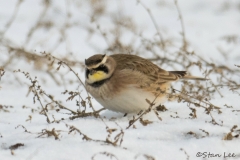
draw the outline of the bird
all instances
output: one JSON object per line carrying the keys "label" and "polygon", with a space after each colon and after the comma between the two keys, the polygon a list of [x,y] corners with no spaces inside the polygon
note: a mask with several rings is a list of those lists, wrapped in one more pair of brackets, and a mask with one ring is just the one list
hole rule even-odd
{"label": "bird", "polygon": [[147,110],[149,107],[149,102],[153,102],[154,106],[155,107],[162,104],[168,100],[168,96],[170,92],[171,83],[182,79],[191,80],[207,80],[204,78],[187,75],[187,71],[166,71],[150,61],[146,59],[136,55],[126,54],[113,54],[108,56],[105,54],[97,54],[85,59],[85,88],[103,107],[112,111],[119,112],[126,114],[131,113],[138,113],[141,111]]}

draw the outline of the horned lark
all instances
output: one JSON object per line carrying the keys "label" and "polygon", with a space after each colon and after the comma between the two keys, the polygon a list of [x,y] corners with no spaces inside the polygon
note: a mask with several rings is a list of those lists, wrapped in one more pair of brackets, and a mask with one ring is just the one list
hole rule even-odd
{"label": "horned lark", "polygon": [[155,106],[162,104],[163,102],[167,100],[167,93],[169,93],[170,87],[171,82],[176,81],[180,79],[188,79],[203,80],[205,79],[193,76],[188,76],[186,71],[166,71],[154,64],[150,61],[135,55],[119,54],[115,54],[110,56],[98,54],[93,56],[92,56],[85,60],[86,70],[85,77],[86,75],[85,83],[87,91],[104,107],[110,110],[118,112],[127,113],[136,113],[142,110],[145,110],[149,108],[149,105],[146,100],[147,98],[150,102],[154,102]]}

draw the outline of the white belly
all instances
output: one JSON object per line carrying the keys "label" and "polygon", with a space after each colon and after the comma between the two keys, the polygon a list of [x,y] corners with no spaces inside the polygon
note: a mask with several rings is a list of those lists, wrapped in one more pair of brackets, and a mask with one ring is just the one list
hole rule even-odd
{"label": "white belly", "polygon": [[127,90],[121,92],[116,95],[115,95],[110,98],[105,98],[95,97],[96,100],[104,107],[110,110],[117,111],[115,112],[130,113],[136,113],[142,110],[144,110],[148,109],[150,105],[147,103],[146,99],[147,99],[151,102],[155,101],[154,102],[155,106],[156,106],[163,103],[167,99],[166,96],[160,95],[156,100],[155,98],[157,97],[150,93],[134,87],[132,87]]}

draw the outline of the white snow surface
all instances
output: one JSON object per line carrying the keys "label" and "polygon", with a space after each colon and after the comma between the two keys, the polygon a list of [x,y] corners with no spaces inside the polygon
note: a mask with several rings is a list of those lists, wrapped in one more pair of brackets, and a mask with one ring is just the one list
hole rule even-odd
{"label": "white snow surface", "polygon": [[[72,120],[67,119],[69,115],[57,113],[53,109],[49,111],[50,119],[53,120],[52,114],[56,119],[67,118],[59,123],[47,123],[45,116],[39,114],[39,110],[33,113],[30,108],[37,109],[41,105],[37,102],[33,104],[33,95],[28,93],[29,81],[20,73],[7,72],[0,80],[0,105],[13,107],[6,109],[10,112],[0,111],[0,160],[22,159],[33,160],[72,160],[76,159],[87,160],[92,158],[97,159],[111,159],[111,157],[99,153],[105,152],[113,154],[112,159],[126,160],[135,159],[146,159],[145,154],[159,160],[182,160],[189,159],[194,160],[203,159],[204,156],[197,157],[198,153],[208,153],[222,155],[218,157],[209,157],[205,159],[224,159],[224,155],[229,153],[237,155],[231,159],[240,159],[240,138],[227,141],[222,139],[234,125],[240,126],[240,112],[233,112],[233,110],[240,110],[240,96],[222,88],[223,97],[216,95],[211,102],[217,106],[221,107],[222,115],[215,111],[211,113],[217,122],[224,124],[221,126],[208,123],[212,118],[201,108],[197,108],[197,119],[189,119],[190,111],[186,103],[168,102],[164,104],[168,110],[160,113],[161,121],[152,112],[142,117],[154,122],[144,127],[139,121],[135,123],[136,128],[125,129],[133,115],[129,115],[124,118],[122,113],[117,113],[107,110],[100,113],[103,120],[93,117],[80,118]],[[240,65],[240,2],[236,0],[179,0],[178,4],[182,12],[186,34],[186,38],[192,50],[214,63],[225,64],[233,68],[235,63]],[[72,52],[76,59],[82,62],[88,57],[107,48],[107,44],[101,35],[97,34],[89,38],[86,31],[73,27],[68,30],[67,40],[72,48],[67,48],[63,45],[52,51],[51,47],[54,46],[59,36],[57,30],[40,31],[35,36],[43,42],[32,42],[26,47],[31,50],[51,52],[55,56],[60,58],[67,51]],[[66,95],[61,94],[65,89],[78,91],[79,82],[71,72],[66,72],[65,78],[74,80],[73,85],[57,86],[51,78],[45,72],[33,69],[34,65],[20,58],[7,68],[12,71],[19,69],[30,73],[31,77],[37,76],[43,89],[69,108],[76,110],[76,101],[66,101]],[[160,29],[163,33],[163,37],[167,35],[180,42],[181,38],[181,27],[174,1],[158,0],[153,1],[141,0],[145,5],[150,8]],[[24,43],[27,32],[34,24],[43,8],[40,1],[24,0],[20,7],[19,13],[5,36],[13,41],[20,48]],[[113,15],[121,14],[133,17],[136,23],[143,28],[138,28],[144,37],[155,38],[156,30],[146,10],[134,0],[114,1],[106,0],[108,12]],[[66,125],[73,125],[86,135],[94,140],[106,141],[107,135],[106,127],[118,129],[109,137],[113,142],[115,137],[123,128],[124,134],[121,146],[114,146],[101,142],[84,140],[82,135],[74,131],[69,134],[69,129]],[[97,27],[90,21],[89,12],[89,6],[80,0],[73,4],[82,5],[82,10],[78,11],[73,5],[68,7],[73,15],[72,19],[83,25]],[[0,1],[0,30],[3,30],[5,25],[12,14],[17,1],[13,0]],[[49,11],[49,16],[55,17],[56,26],[60,27],[66,19],[65,13],[58,11],[64,7],[67,0],[54,1],[55,11]],[[43,129],[51,130],[54,128],[60,131],[59,139],[55,140],[53,136],[38,136]],[[112,22],[107,18],[98,21],[104,31],[112,30]],[[238,35],[236,44],[228,44],[221,38],[228,35]],[[121,37],[124,43],[128,44],[133,35],[126,32]],[[10,55],[0,49],[0,63],[4,62]],[[9,147],[17,143],[21,143],[25,145],[13,151],[13,156]],[[225,59],[219,52],[217,47],[229,53],[229,59]],[[103,107],[93,99],[93,105],[97,110]],[[79,74],[84,81],[84,72],[78,68],[74,68]],[[196,133],[199,138],[186,134],[191,131]],[[143,53],[142,57],[151,57],[152,55]],[[17,125],[23,125],[30,133],[25,132],[22,127]],[[85,91],[81,87],[82,96],[86,97]],[[26,121],[29,116],[33,117],[31,121]],[[135,47],[141,42],[136,40]],[[200,129],[207,131],[209,135],[201,131]],[[225,104],[234,108],[226,108]],[[168,69],[167,63],[163,68]],[[18,82],[13,75],[19,78]],[[44,77],[47,82],[43,83]],[[30,107],[22,109],[23,106]],[[172,118],[177,116],[180,118]]]}

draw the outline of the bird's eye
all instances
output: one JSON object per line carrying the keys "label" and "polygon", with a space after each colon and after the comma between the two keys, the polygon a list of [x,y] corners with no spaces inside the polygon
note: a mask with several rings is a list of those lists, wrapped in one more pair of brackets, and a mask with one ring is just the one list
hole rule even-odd
{"label": "bird's eye", "polygon": [[108,68],[103,64],[102,64],[95,69],[95,70],[100,71],[104,71],[102,72],[108,73]]}

